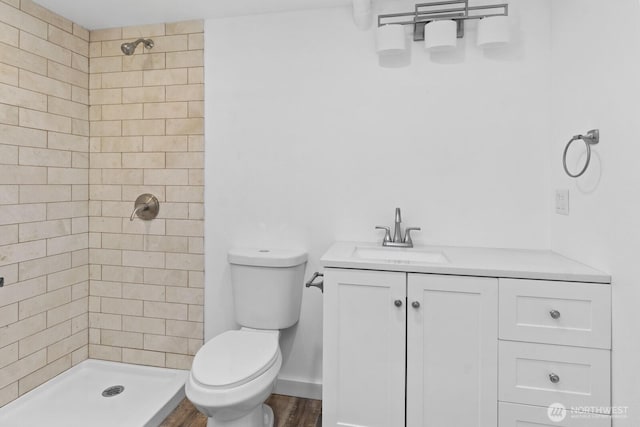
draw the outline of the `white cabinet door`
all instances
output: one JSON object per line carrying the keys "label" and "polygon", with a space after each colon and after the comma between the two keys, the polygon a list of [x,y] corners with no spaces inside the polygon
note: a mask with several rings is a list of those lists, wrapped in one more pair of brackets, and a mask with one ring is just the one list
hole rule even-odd
{"label": "white cabinet door", "polygon": [[400,427],[405,425],[405,396],[406,274],[395,272],[379,272],[333,269],[326,269],[324,277],[323,382],[323,427],[335,426]]}
{"label": "white cabinet door", "polygon": [[560,409],[552,409],[548,407],[542,407],[499,402],[499,427],[611,427],[612,421],[611,416],[576,412]]}
{"label": "white cabinet door", "polygon": [[408,274],[407,355],[407,427],[493,427],[497,425],[498,306],[498,279],[486,278]]}

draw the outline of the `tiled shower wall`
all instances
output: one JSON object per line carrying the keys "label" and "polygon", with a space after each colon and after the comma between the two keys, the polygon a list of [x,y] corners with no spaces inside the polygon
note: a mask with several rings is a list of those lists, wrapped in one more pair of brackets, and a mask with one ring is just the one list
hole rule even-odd
{"label": "tiled shower wall", "polygon": [[87,358],[88,324],[88,169],[89,165],[88,80],[88,31],[26,0],[3,0],[0,4],[0,277],[4,277],[4,287],[0,288],[0,406]]}
{"label": "tiled shower wall", "polygon": [[[199,21],[92,31],[90,46],[90,160],[89,245],[90,249],[89,356],[93,358],[188,369],[195,353],[203,341],[203,68],[203,23]],[[153,193],[160,201],[160,214],[154,221],[129,220],[135,199],[142,193]],[[124,56],[120,49],[122,43],[139,37],[152,38],[156,46],[148,52],[140,45],[133,56]]]}
{"label": "tiled shower wall", "polygon": [[[201,21],[90,32],[26,0],[0,0],[0,276],[5,279],[0,291],[0,407],[88,357],[151,365],[188,368],[203,339],[203,106],[203,38]],[[128,222],[135,197],[151,191],[162,201],[158,220]],[[120,51],[121,42],[152,36],[157,46],[149,53],[125,57]],[[89,109],[89,86],[94,107]]]}

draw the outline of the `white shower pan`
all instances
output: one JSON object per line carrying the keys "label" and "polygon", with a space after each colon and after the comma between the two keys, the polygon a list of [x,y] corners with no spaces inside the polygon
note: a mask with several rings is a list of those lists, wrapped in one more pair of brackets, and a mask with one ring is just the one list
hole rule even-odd
{"label": "white shower pan", "polygon": [[[165,419],[184,397],[184,384],[188,375],[188,371],[143,366],[95,360],[87,360],[43,384],[0,409],[0,426],[7,427],[156,427]],[[125,387],[120,394],[117,386]]]}

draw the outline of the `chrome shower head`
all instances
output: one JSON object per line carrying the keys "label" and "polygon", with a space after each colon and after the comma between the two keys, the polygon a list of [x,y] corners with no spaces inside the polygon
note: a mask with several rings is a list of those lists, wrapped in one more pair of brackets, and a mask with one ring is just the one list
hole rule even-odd
{"label": "chrome shower head", "polygon": [[141,38],[133,42],[124,43],[121,45],[121,49],[124,54],[128,56],[133,54],[140,43],[142,43],[146,49],[150,49],[154,47],[154,40]]}

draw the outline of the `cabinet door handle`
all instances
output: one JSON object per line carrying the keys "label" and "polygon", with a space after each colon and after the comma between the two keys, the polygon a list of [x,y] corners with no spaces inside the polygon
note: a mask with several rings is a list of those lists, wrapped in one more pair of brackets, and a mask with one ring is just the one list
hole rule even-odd
{"label": "cabinet door handle", "polygon": [[553,383],[555,384],[559,383],[560,379],[558,375],[554,373],[550,373],[552,374],[549,374],[549,380]]}
{"label": "cabinet door handle", "polygon": [[561,315],[561,313],[557,310],[551,310],[549,314],[555,320],[559,319]]}
{"label": "cabinet door handle", "polygon": [[413,301],[412,303],[412,307],[416,309],[418,309],[420,307],[420,303],[417,301]]}
{"label": "cabinet door handle", "polygon": [[402,300],[398,299],[394,301],[394,305],[397,307],[401,307],[403,303]]}

